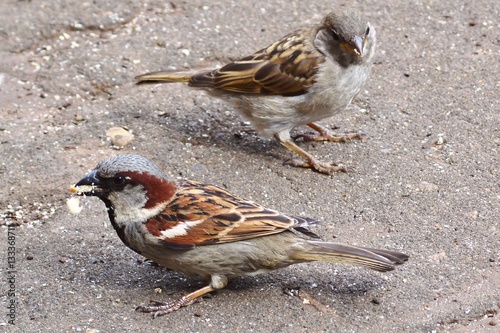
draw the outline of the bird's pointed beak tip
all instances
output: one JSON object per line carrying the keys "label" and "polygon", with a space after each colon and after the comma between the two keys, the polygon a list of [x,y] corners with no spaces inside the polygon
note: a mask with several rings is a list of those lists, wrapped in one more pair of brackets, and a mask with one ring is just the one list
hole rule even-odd
{"label": "bird's pointed beak tip", "polygon": [[360,57],[363,57],[364,53],[363,54],[364,49],[364,45],[365,43],[364,39],[358,36],[354,36],[351,41],[350,43],[352,47],[352,50],[354,54]]}

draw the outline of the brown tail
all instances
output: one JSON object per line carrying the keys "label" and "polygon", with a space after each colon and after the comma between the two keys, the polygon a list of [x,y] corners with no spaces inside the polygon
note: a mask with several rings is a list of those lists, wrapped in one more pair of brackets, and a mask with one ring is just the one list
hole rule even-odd
{"label": "brown tail", "polygon": [[345,263],[363,266],[375,270],[383,272],[393,270],[396,264],[403,264],[409,257],[408,255],[394,251],[364,248],[334,243],[309,240],[307,242],[310,246],[293,254],[293,259],[308,261],[323,261]]}
{"label": "brown tail", "polygon": [[195,73],[187,71],[185,72],[173,71],[158,71],[160,72],[145,73],[147,74],[140,75],[135,78],[139,83],[153,83],[166,82],[170,83],[175,82],[189,82],[190,78]]}

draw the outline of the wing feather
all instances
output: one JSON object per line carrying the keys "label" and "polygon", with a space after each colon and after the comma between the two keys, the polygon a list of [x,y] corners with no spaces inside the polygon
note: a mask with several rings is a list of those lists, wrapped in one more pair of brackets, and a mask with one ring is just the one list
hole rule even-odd
{"label": "wing feather", "polygon": [[189,82],[189,86],[200,87],[210,87],[231,92],[250,94],[283,95],[290,96],[305,94],[315,81],[318,66],[325,61],[324,57],[309,40],[306,30],[299,30],[284,37],[278,41],[252,55],[230,63],[218,69],[211,71],[193,74]]}
{"label": "wing feather", "polygon": [[297,231],[311,237],[316,236],[306,228],[318,222],[314,220],[300,217],[294,217],[282,214],[277,211],[265,208],[256,203],[237,197],[218,187],[199,183],[194,181],[182,181],[179,185],[176,195],[161,214],[147,221],[145,225],[152,234],[162,240],[165,246],[177,249],[187,249],[196,246],[239,241],[283,232],[288,230]]}

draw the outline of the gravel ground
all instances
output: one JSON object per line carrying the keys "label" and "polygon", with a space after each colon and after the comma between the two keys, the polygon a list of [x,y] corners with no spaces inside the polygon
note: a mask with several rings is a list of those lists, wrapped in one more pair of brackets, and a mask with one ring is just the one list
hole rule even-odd
{"label": "gravel ground", "polygon": [[[259,49],[300,26],[318,21],[332,6],[331,1],[173,1],[63,0],[29,1],[2,0],[0,4],[0,183],[0,275],[0,331],[16,332],[328,332],[498,332],[500,296],[500,118],[499,114],[500,2],[491,0],[465,1],[354,1],[376,27],[379,43],[373,74],[367,86],[347,110],[323,122],[324,126],[367,133],[367,142],[302,144],[316,156],[346,163],[351,172],[327,176],[281,164],[293,155],[273,141],[260,138],[227,104],[181,85],[135,86],[133,76],[152,70],[214,66]],[[94,197],[84,201],[84,209],[78,217],[70,214],[65,207],[70,185],[79,179],[101,159],[119,153],[138,153],[149,157],[173,177],[189,178],[220,185],[237,194],[285,212],[312,217],[324,222],[315,230],[324,238],[352,244],[401,250],[411,256],[408,263],[384,274],[349,266],[312,263],[294,266],[265,275],[234,279],[227,288],[191,306],[159,319],[133,310],[151,299],[171,299],[200,287],[203,283],[152,265],[122,245],[108,221],[104,205]],[[105,132],[118,125],[133,134],[132,142],[120,150],[113,147]],[[15,255],[9,254],[9,246],[15,248]]]}

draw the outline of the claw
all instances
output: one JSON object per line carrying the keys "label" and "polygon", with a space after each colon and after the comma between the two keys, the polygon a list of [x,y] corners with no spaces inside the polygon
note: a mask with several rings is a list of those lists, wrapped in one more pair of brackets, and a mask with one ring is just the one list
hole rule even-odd
{"label": "claw", "polygon": [[346,168],[336,163],[325,163],[313,158],[312,160],[290,159],[292,160],[285,161],[285,165],[286,164],[296,167],[310,168],[320,173],[331,175],[336,172],[347,172]]}
{"label": "claw", "polygon": [[149,305],[139,306],[135,310],[147,313],[153,313],[153,317],[155,318],[159,316],[162,316],[180,309],[181,308],[189,305],[194,302],[197,298],[215,290],[214,288],[209,285],[195,291],[187,295],[181,297],[176,300],[168,302],[163,302],[151,300]]}
{"label": "claw", "polygon": [[287,161],[284,163],[297,167],[310,168],[320,173],[330,175],[336,172],[347,172],[346,168],[336,163],[326,163],[319,160],[314,157],[306,151],[302,149],[293,142],[290,137],[288,131],[286,131],[275,134],[275,139],[288,149],[299,155],[303,158],[299,160],[295,159]]}
{"label": "claw", "polygon": [[299,139],[303,139],[303,141],[310,142],[312,141],[317,142],[323,141],[336,142],[349,142],[355,139],[357,139],[364,143],[366,135],[361,132],[353,132],[345,133],[341,134],[335,133],[324,127],[315,123],[311,123],[307,125],[319,133],[317,134],[299,134],[293,137],[294,140]]}
{"label": "claw", "polygon": [[352,132],[353,133],[338,134],[334,133],[322,134],[298,134],[293,137],[294,140],[301,139],[305,142],[320,142],[324,141],[335,142],[340,142],[344,143],[346,142],[350,142],[355,139],[357,139],[364,143],[366,135],[362,133],[358,133]]}

